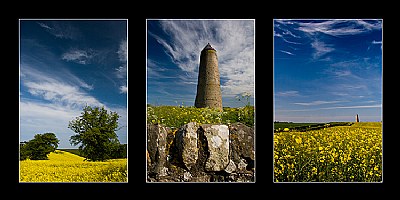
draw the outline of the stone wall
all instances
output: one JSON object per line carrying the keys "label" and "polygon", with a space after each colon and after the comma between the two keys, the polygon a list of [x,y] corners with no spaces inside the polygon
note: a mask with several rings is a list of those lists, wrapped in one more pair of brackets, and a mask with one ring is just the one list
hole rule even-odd
{"label": "stone wall", "polygon": [[147,181],[150,182],[254,182],[255,167],[254,133],[254,129],[243,124],[237,123],[229,125],[223,125],[207,124],[199,125],[194,122],[191,122],[174,131],[161,125],[147,125]]}

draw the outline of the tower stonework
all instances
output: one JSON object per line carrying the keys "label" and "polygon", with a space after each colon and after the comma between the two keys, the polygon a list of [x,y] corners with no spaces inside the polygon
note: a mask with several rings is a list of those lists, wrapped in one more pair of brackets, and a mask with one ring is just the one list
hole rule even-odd
{"label": "tower stonework", "polygon": [[198,77],[197,92],[195,102],[195,107],[200,108],[208,107],[211,108],[215,108],[222,111],[222,98],[220,86],[220,78],[218,66],[218,60],[216,50],[208,43],[205,47],[201,52],[200,59],[199,73]]}

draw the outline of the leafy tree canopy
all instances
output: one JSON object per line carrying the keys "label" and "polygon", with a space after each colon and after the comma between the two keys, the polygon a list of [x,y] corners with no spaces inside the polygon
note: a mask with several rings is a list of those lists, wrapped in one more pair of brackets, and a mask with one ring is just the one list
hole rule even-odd
{"label": "leafy tree canopy", "polygon": [[103,107],[95,107],[85,106],[80,116],[73,120],[69,122],[68,128],[69,128],[77,134],[70,137],[70,143],[75,146],[80,144],[79,148],[86,159],[93,161],[103,161],[112,157],[114,150],[117,149],[120,144],[116,132],[118,130],[118,120],[120,116],[115,112],[109,112]]}
{"label": "leafy tree canopy", "polygon": [[50,152],[54,152],[58,146],[59,142],[59,141],[54,133],[46,133],[42,134],[36,134],[33,139],[28,142],[25,142],[21,144],[20,149],[20,160],[23,160],[28,158],[32,160],[41,160],[48,159],[47,156]]}

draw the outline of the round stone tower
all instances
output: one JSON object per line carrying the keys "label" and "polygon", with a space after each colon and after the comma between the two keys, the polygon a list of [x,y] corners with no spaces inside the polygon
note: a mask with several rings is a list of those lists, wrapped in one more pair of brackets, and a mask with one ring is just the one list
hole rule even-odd
{"label": "round stone tower", "polygon": [[195,101],[195,107],[200,108],[207,107],[212,108],[216,108],[222,112],[222,99],[220,85],[220,78],[218,66],[218,60],[216,50],[208,43],[205,47],[201,52],[200,59],[199,73],[198,78],[197,93]]}

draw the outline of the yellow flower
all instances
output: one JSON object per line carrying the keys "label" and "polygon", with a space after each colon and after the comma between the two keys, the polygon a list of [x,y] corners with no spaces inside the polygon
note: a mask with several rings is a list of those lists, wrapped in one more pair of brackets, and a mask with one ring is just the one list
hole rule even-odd
{"label": "yellow flower", "polygon": [[312,169],[312,174],[317,174],[317,169],[318,168],[314,167]]}

